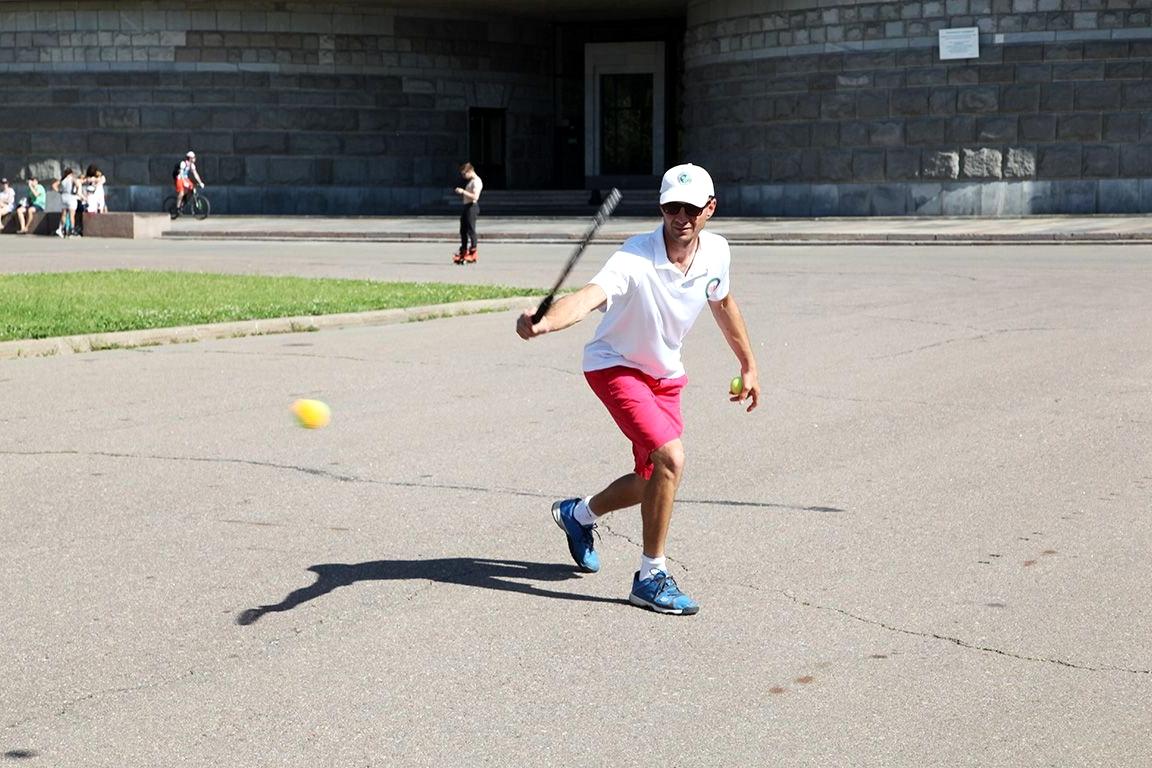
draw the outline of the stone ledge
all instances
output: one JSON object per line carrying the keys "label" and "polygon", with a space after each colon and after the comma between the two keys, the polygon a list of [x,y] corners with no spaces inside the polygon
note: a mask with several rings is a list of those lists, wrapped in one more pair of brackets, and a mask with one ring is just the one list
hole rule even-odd
{"label": "stone ledge", "polygon": [[80,219],[84,237],[130,239],[151,239],[161,237],[171,224],[171,220],[168,214],[117,213],[85,214]]}

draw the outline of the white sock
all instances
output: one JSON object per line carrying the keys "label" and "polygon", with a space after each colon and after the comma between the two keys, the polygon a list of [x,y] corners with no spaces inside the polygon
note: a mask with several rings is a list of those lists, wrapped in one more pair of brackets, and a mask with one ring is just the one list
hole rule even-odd
{"label": "white sock", "polygon": [[667,573],[666,562],[666,558],[663,556],[652,558],[642,554],[639,576],[640,580],[644,580],[652,575],[652,571]]}
{"label": "white sock", "polygon": [[598,517],[590,511],[589,502],[592,497],[587,497],[580,500],[576,506],[573,513],[574,518],[582,525],[586,526],[594,524]]}

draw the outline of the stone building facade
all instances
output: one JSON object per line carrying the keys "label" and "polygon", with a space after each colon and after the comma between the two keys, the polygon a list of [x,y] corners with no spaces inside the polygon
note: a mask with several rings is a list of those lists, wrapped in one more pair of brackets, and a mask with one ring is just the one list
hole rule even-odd
{"label": "stone building facade", "polygon": [[[1152,0],[904,0],[896,2],[759,1],[742,4],[695,4],[690,7],[686,49],[685,152],[717,170],[741,212],[771,211],[785,215],[990,215],[1152,211]],[[978,27],[979,58],[955,61],[939,59],[939,30]]]}
{"label": "stone building facade", "polygon": [[[108,175],[113,208],[156,211],[171,182],[171,167],[188,148],[196,149],[217,210],[233,213],[388,214],[434,209],[456,182],[455,167],[466,158],[483,166],[492,190],[594,189],[613,184],[650,189],[664,166],[687,159],[712,169],[726,212],[747,215],[1011,214],[1152,211],[1152,0],[664,0],[558,0],[548,3],[484,0],[411,3],[364,0],[273,1],[51,0],[30,4],[0,0],[0,172],[10,178],[57,176],[63,166],[99,165]],[[965,27],[979,30],[978,58],[940,60],[938,31]]]}

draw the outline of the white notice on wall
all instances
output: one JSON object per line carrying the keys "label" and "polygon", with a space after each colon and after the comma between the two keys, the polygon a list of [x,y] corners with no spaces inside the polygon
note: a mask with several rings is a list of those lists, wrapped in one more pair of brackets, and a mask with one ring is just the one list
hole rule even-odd
{"label": "white notice on wall", "polygon": [[939,29],[939,51],[941,60],[979,58],[979,39],[977,27]]}

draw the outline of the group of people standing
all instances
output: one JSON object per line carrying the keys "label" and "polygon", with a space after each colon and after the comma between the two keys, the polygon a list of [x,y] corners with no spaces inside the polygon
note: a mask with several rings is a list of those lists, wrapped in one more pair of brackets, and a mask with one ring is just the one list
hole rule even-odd
{"label": "group of people standing", "polygon": [[[80,212],[93,214],[106,212],[105,184],[107,179],[97,166],[89,165],[85,174],[80,174],[69,166],[64,169],[60,179],[52,179],[48,185],[61,196],[61,221],[54,233],[60,237],[80,236]],[[47,192],[36,176],[30,176],[27,180],[27,194],[17,201],[14,190],[6,178],[0,180],[0,216],[5,216],[15,212],[19,222],[18,234],[29,234],[37,212],[45,212]]]}

